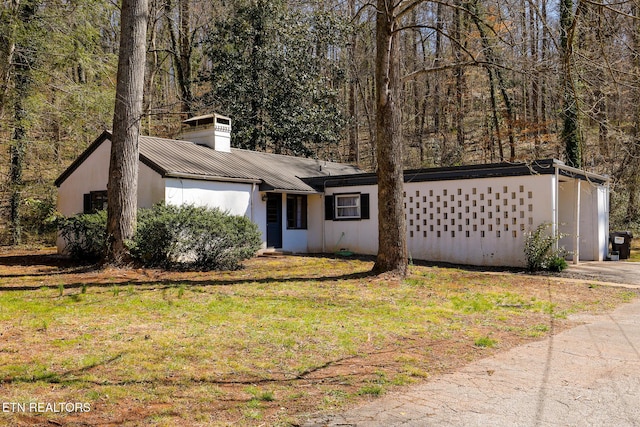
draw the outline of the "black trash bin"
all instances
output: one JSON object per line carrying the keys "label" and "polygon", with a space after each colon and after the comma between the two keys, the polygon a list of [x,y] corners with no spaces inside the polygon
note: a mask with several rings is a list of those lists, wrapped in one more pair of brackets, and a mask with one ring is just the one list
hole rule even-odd
{"label": "black trash bin", "polygon": [[630,231],[625,231],[623,232],[614,232],[610,233],[610,238],[609,238],[613,252],[615,251],[619,253],[619,259],[627,259],[630,257],[631,243],[633,236]]}

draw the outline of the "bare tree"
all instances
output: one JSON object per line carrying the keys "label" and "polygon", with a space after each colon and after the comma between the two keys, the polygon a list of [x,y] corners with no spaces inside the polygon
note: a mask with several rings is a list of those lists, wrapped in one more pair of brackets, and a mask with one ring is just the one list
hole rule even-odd
{"label": "bare tree", "polygon": [[114,114],[110,166],[109,170],[107,224],[108,244],[106,262],[120,264],[128,260],[128,250],[125,242],[133,237],[136,225],[138,166],[139,149],[138,144],[144,85],[146,53],[146,38],[148,15],[148,7],[147,0],[123,0],[121,11],[121,31],[115,106]]}
{"label": "bare tree", "polygon": [[399,18],[403,11],[400,7],[404,2],[397,3],[393,0],[378,0],[376,22],[376,58],[375,71],[376,93],[376,149],[378,165],[377,171],[378,183],[378,233],[379,249],[373,271],[377,273],[392,272],[404,277],[408,271],[408,257],[406,237],[406,226],[403,203],[403,143],[401,135],[401,124],[399,98],[400,77],[399,72]]}

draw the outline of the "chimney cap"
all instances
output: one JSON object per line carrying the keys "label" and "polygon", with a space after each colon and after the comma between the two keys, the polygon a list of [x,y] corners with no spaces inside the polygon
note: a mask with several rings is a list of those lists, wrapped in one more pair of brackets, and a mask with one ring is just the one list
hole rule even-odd
{"label": "chimney cap", "polygon": [[225,116],[215,113],[208,114],[194,117],[184,120],[182,123],[193,127],[211,124],[215,124],[230,125],[231,121],[229,117]]}

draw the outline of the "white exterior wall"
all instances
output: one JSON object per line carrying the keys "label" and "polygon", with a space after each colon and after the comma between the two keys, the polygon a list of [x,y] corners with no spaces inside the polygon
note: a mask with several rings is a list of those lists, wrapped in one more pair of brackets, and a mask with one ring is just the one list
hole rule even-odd
{"label": "white exterior wall", "polygon": [[411,256],[416,259],[476,265],[525,266],[524,246],[525,234],[543,222],[553,223],[553,175],[538,176],[489,178],[467,180],[441,181],[426,183],[410,183],[405,185],[408,235],[408,249]]}
{"label": "white exterior wall", "polygon": [[[282,212],[283,216],[282,225],[282,250],[297,253],[304,253],[308,252],[308,245],[307,243],[308,229],[287,229],[286,194],[282,198],[283,202]],[[309,217],[307,215],[307,221],[309,221]]]}
{"label": "white exterior wall", "polygon": [[323,245],[324,227],[324,196],[319,194],[308,196],[307,213],[308,226],[307,231],[307,252],[312,253],[319,253],[324,251]]}
{"label": "white exterior wall", "polygon": [[[576,238],[575,231],[576,219],[579,224],[579,261],[603,261],[606,257],[608,249],[608,187],[580,180],[580,201],[579,210],[576,209],[577,191],[577,179],[561,178],[559,185],[559,213],[558,218],[560,235],[564,235],[560,241],[560,246],[569,251],[574,251]],[[572,255],[567,258],[572,259]]]}
{"label": "white exterior wall", "polygon": [[[538,176],[491,178],[410,183],[405,184],[405,201],[407,220],[407,243],[410,256],[414,259],[477,265],[525,266],[523,249],[525,232],[533,229],[540,223],[553,221],[553,202],[554,175],[540,175]],[[358,253],[377,254],[378,235],[377,228],[377,186],[364,186],[327,189],[327,194],[334,194],[358,192],[370,194],[370,220],[350,221],[324,221],[326,250],[331,252],[344,248]]]}
{"label": "white exterior wall", "polygon": [[[266,202],[261,199],[265,193],[259,191],[257,184],[245,183],[235,183],[212,181],[206,181],[172,178],[166,178],[165,183],[165,200],[167,204],[179,205],[188,204],[199,206],[215,207],[234,215],[244,215],[257,224],[262,236],[262,249],[266,248]],[[304,248],[296,251],[301,252],[306,252],[306,241]],[[293,246],[298,247],[294,240]],[[286,236],[283,232],[283,241]],[[290,238],[297,237],[293,234]]]}
{"label": "white exterior wall", "polygon": [[609,234],[609,187],[602,185],[598,187],[597,196],[597,200],[598,208],[596,213],[598,225],[598,242],[599,254],[597,260],[602,261],[606,260],[608,255],[609,241],[608,242]]}
{"label": "white exterior wall", "polygon": [[212,181],[204,181],[187,179],[171,178],[165,178],[165,203],[179,206],[184,205],[205,206],[213,208],[219,208],[234,215],[243,215],[251,218],[252,199],[251,195],[254,186],[250,183],[235,183]]}
{"label": "white exterior wall", "polygon": [[[92,191],[107,191],[111,144],[110,140],[104,140],[91,154],[59,187],[58,191],[57,210],[65,216],[71,216],[84,212],[84,195]],[[150,168],[139,162],[138,207],[150,207],[164,199],[164,185],[162,177]],[[59,236],[57,242],[58,252],[63,253],[66,245],[65,241]]]}
{"label": "white exterior wall", "polygon": [[110,141],[104,141],[59,187],[58,192],[57,208],[59,212],[66,216],[71,216],[78,213],[82,213],[84,208],[83,201],[83,195],[92,191],[103,191],[107,189],[110,149],[111,145]]}
{"label": "white exterior wall", "polygon": [[138,208],[150,208],[154,205],[164,200],[165,192],[163,178],[155,171],[139,161],[138,193]]}
{"label": "white exterior wall", "polygon": [[267,247],[266,242],[267,238],[266,221],[266,199],[264,202],[261,197],[266,193],[258,191],[257,185],[256,183],[251,200],[252,202],[250,209],[251,214],[249,217],[253,222],[257,224],[260,231],[262,235],[262,245],[261,249],[265,249]]}
{"label": "white exterior wall", "polygon": [[321,242],[322,231],[321,231],[323,212],[321,209],[322,203],[321,195],[317,194],[311,194],[307,195],[307,229],[287,229],[287,195],[283,193],[283,204],[282,208],[283,220],[283,242],[282,250],[297,253],[309,253],[321,251],[321,243],[318,248],[318,242]]}
{"label": "white exterior wall", "polygon": [[[58,193],[57,210],[65,216],[70,216],[84,212],[83,195],[93,191],[107,191],[111,142],[106,140],[96,148],[94,152],[59,186]],[[164,184],[161,176],[150,168],[139,162],[138,207],[150,207],[164,199]]]}
{"label": "white exterior wall", "polygon": [[368,185],[366,186],[354,186],[339,188],[326,188],[326,194],[330,195],[356,193],[366,194],[370,194],[370,219],[366,220],[354,220],[324,221],[325,249],[326,252],[334,252],[344,248],[359,254],[376,254],[378,250],[378,216],[377,185]]}

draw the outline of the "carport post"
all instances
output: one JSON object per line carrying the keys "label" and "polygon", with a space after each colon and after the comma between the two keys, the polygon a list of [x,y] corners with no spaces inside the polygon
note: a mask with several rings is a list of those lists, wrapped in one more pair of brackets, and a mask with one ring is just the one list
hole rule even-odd
{"label": "carport post", "polygon": [[574,213],[574,237],[573,260],[573,264],[578,264],[579,262],[580,231],[580,204],[581,182],[581,178],[575,178],[575,187],[576,189]]}

